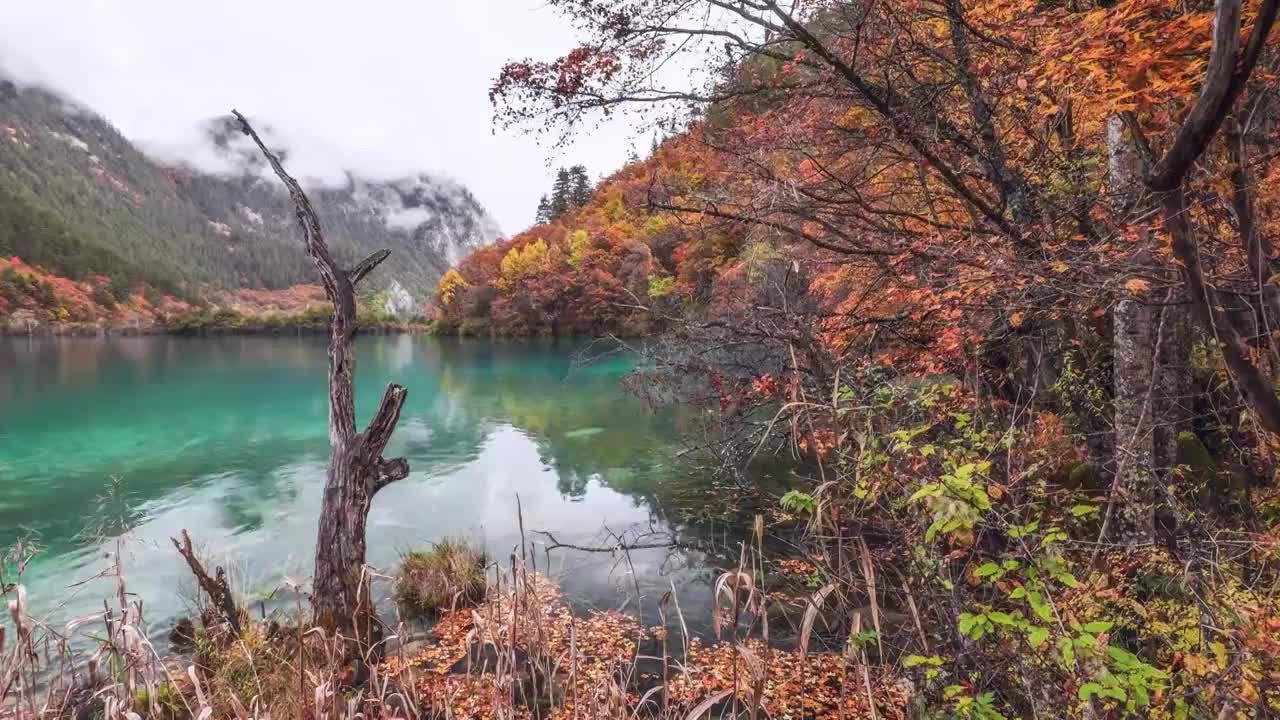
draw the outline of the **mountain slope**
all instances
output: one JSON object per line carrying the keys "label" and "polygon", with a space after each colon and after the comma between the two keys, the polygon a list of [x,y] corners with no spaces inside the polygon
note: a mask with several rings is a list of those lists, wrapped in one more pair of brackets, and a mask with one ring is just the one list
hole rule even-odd
{"label": "mountain slope", "polygon": [[[104,274],[120,292],[141,283],[192,297],[208,289],[279,288],[313,280],[313,272],[297,245],[295,223],[286,193],[264,173],[261,162],[240,152],[225,123],[214,121],[209,139],[227,159],[228,173],[215,175],[187,167],[166,166],[150,158],[120,134],[106,119],[53,93],[0,79],[0,255],[16,255],[70,278]],[[376,180],[349,175],[344,187],[308,188],[322,217],[331,247],[341,262],[352,263],[379,248],[393,251],[369,287],[381,288],[395,281],[421,296],[449,266],[471,250],[495,240],[500,234],[496,224],[469,191],[452,181],[425,175],[404,179]]]}

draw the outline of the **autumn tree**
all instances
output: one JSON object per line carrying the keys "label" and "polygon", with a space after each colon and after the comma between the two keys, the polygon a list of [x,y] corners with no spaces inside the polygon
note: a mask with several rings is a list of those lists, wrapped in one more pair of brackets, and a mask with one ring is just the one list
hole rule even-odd
{"label": "autumn tree", "polygon": [[[552,3],[594,33],[589,42],[556,60],[512,62],[495,82],[493,97],[506,120],[571,128],[598,111],[679,103],[706,124],[705,142],[734,169],[732,190],[655,176],[648,206],[710,225],[743,225],[770,242],[815,248],[825,268],[811,288],[827,297],[804,322],[824,328],[814,353],[871,348],[903,372],[977,373],[982,385],[1010,402],[1051,407],[1069,417],[1105,475],[1123,474],[1112,505],[1129,505],[1140,536],[1150,535],[1157,488],[1173,471],[1176,440],[1195,401],[1188,374],[1190,342],[1184,302],[1196,311],[1201,333],[1225,338],[1224,357],[1261,423],[1268,428],[1275,399],[1263,371],[1250,371],[1247,331],[1230,333],[1231,311],[1215,319],[1212,288],[1200,287],[1190,245],[1173,246],[1178,264],[1161,251],[1163,237],[1185,237],[1171,208],[1171,172],[1152,179],[1160,146],[1184,175],[1247,86],[1270,25],[1270,2],[1234,14],[1257,19],[1249,36],[1228,49],[1229,3],[1219,3],[1217,13],[1150,0],[1100,8],[935,0],[903,5],[834,3],[811,6],[778,2],[653,2],[649,0],[565,0]],[[671,66],[716,68],[693,84],[689,74],[657,72]],[[1176,124],[1199,86],[1201,95],[1184,131]],[[1150,210],[1159,205],[1174,223],[1152,227]],[[1248,204],[1227,198],[1233,216],[1249,219]],[[1203,83],[1198,63],[1208,56],[1212,72]],[[792,331],[781,325],[774,332],[795,344]]]}
{"label": "autumn tree", "polygon": [[[590,36],[560,59],[511,62],[492,88],[501,118],[542,131],[566,132],[604,113],[677,105],[687,124],[627,181],[605,180],[587,212],[547,228],[549,267],[573,267],[560,284],[602,305],[620,285],[630,305],[661,318],[665,335],[649,344],[652,361],[632,388],[706,406],[706,435],[732,470],[769,449],[789,453],[812,478],[814,536],[834,541],[828,576],[875,600],[871,572],[844,557],[845,542],[882,548],[883,571],[910,589],[890,592],[901,605],[925,598],[918,640],[974,686],[957,697],[998,702],[1007,716],[1167,714],[1211,717],[1263,710],[1254,681],[1183,668],[1143,613],[1118,613],[1113,636],[1062,624],[1105,587],[1129,598],[1170,597],[1139,582],[1176,565],[1179,586],[1196,590],[1185,611],[1206,637],[1239,617],[1235,593],[1274,573],[1266,545],[1242,539],[1235,565],[1213,549],[1259,531],[1257,495],[1274,497],[1278,430],[1275,235],[1280,212],[1274,144],[1280,113],[1273,95],[1277,57],[1269,42],[1277,2],[1138,0],[1101,4],[937,0],[903,3],[632,0],[552,0]],[[1082,665],[1071,638],[1082,631],[1086,644],[1131,667],[1161,666],[1159,686],[1111,688],[1117,667],[1098,674]],[[1251,666],[1268,666],[1273,644],[1247,651]],[[1038,569],[1014,582],[1006,572],[1030,562]],[[520,288],[547,299],[551,288],[533,280]],[[648,285],[636,292],[630,281],[647,266]],[[1206,694],[1208,686],[1237,688],[1230,697]],[[498,309],[521,301],[499,289]],[[1076,564],[1066,575],[1047,568],[1060,561]],[[1231,644],[1243,625],[1216,635]]]}

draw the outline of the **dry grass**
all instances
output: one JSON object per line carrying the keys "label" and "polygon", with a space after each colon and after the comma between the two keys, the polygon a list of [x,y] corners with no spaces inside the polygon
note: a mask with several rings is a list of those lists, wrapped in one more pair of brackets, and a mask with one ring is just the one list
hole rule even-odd
{"label": "dry grass", "polygon": [[[352,661],[346,640],[307,626],[245,621],[238,636],[212,614],[202,616],[212,624],[197,630],[193,658],[162,658],[135,628],[141,625],[140,604],[125,605],[124,577],[118,575],[120,608],[80,619],[78,624],[103,623],[91,658],[71,653],[67,639],[78,627],[48,628],[32,620],[19,583],[8,593],[18,638],[0,636],[0,718],[99,717],[108,720],[173,719],[296,720],[323,718],[485,718],[555,720],[669,720],[718,717],[902,718],[907,695],[882,669],[848,654],[807,654],[773,649],[734,613],[721,627],[732,639],[708,646],[694,643],[675,656],[668,652],[667,633],[688,636],[674,595],[662,598],[662,627],[645,628],[632,616],[614,611],[577,616],[552,581],[516,563],[484,587],[481,556],[463,543],[445,542],[430,553],[408,555],[416,572],[457,572],[448,583],[434,581],[430,588],[449,601],[433,626],[433,640],[407,656],[403,649],[387,659],[374,647]],[[740,592],[748,596],[742,617],[757,616],[766,595],[755,592],[759,567],[745,561],[723,584],[721,602],[735,603]],[[389,630],[387,640],[403,647],[404,627]],[[459,599],[484,598],[463,610]],[[873,692],[868,677],[881,678]]]}
{"label": "dry grass", "polygon": [[427,550],[411,550],[403,556],[395,583],[395,595],[400,606],[411,614],[427,614],[474,605],[484,599],[486,587],[485,571],[486,559],[483,550],[464,540],[447,538]]}

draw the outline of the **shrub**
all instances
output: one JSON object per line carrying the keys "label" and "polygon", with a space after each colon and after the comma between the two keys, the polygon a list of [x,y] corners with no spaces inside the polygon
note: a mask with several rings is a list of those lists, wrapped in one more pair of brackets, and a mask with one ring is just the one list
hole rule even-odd
{"label": "shrub", "polygon": [[458,606],[473,605],[483,599],[486,587],[485,576],[486,557],[482,550],[463,540],[445,539],[428,550],[411,550],[404,555],[396,581],[395,592],[397,600],[404,609],[416,613],[430,613]]}

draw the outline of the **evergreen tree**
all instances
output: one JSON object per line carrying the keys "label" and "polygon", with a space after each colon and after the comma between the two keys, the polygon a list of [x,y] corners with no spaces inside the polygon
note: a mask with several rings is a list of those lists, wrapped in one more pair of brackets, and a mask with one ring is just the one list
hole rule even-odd
{"label": "evergreen tree", "polygon": [[585,165],[575,165],[569,170],[572,183],[570,193],[570,202],[573,208],[579,208],[585,206],[591,197],[593,189]]}
{"label": "evergreen tree", "polygon": [[535,224],[545,224],[551,220],[551,205],[548,196],[544,194],[539,201],[535,218]]}
{"label": "evergreen tree", "polygon": [[572,178],[568,169],[560,167],[554,184],[550,204],[551,219],[557,219],[565,215],[571,208]]}

